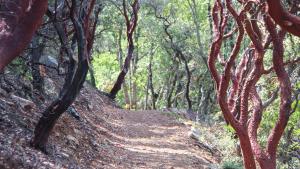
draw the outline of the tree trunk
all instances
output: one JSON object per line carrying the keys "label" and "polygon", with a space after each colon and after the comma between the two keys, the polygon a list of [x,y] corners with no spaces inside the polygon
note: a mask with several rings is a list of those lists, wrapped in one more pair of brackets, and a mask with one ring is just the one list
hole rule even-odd
{"label": "tree trunk", "polygon": [[209,25],[210,30],[209,28],[210,32],[209,31],[210,35],[210,41],[208,42],[212,42],[213,32],[213,23],[212,25],[213,21],[211,13],[211,0],[208,0],[207,5],[207,13]]}
{"label": "tree trunk", "polygon": [[117,94],[121,88],[121,87],[125,80],[125,77],[130,67],[130,60],[131,60],[133,56],[134,46],[133,44],[130,44],[128,48],[128,52],[127,56],[123,65],[123,67],[117,79],[117,80],[114,85],[109,95],[111,97],[109,98],[115,99]]}
{"label": "tree trunk", "polygon": [[132,89],[132,95],[131,93],[132,97],[131,97],[132,99],[132,107],[133,109],[137,109],[137,86],[136,79],[135,77],[138,66],[137,65],[139,61],[140,57],[139,59],[139,43],[140,29],[141,31],[140,27],[138,27],[134,37],[135,37],[136,46],[135,55],[132,60],[132,68],[131,66],[132,70],[131,72]]}
{"label": "tree trunk", "polygon": [[61,91],[61,96],[55,101],[51,104],[43,114],[36,127],[35,130],[34,134],[35,134],[32,144],[34,147],[46,152],[46,144],[48,140],[50,133],[59,117],[64,113],[73,102],[76,98],[77,95],[82,87],[83,84],[88,71],[88,63],[86,59],[79,64],[78,63],[78,68],[73,72],[74,77],[72,81],[66,81],[66,83],[69,83],[69,86]]}
{"label": "tree trunk", "polygon": [[186,82],[185,97],[187,101],[188,106],[187,111],[190,116],[190,118],[194,119],[192,112],[192,102],[189,95],[190,91],[191,77],[191,73],[188,66],[188,62],[184,55],[182,54],[180,54],[182,59],[184,63],[186,74],[187,81]]}
{"label": "tree trunk", "polygon": [[186,74],[186,78],[185,93],[185,98],[187,102],[187,113],[189,117],[191,120],[195,119],[195,116],[192,111],[192,102],[189,95],[190,91],[191,75],[191,73],[189,69],[188,62],[185,56],[184,55],[178,48],[174,47],[174,51],[176,51],[175,56],[176,57],[182,61],[183,61],[184,66]]}
{"label": "tree trunk", "polygon": [[90,84],[94,87],[96,88],[96,82],[94,70],[93,66],[91,65],[89,68],[90,80]]}
{"label": "tree trunk", "polygon": [[[174,76],[173,78],[171,73],[170,82],[171,85],[170,86],[168,85],[169,87],[167,91],[167,108],[171,108],[172,106],[172,98],[175,87],[178,80],[178,71],[174,71]],[[178,66],[175,67],[178,68]]]}
{"label": "tree trunk", "polygon": [[[27,46],[30,42],[35,32],[39,27],[42,22],[43,18],[48,6],[47,0],[38,0],[34,1],[26,0],[18,1],[20,0],[6,0],[1,3],[9,3],[14,5],[3,5],[6,9],[3,10],[6,12],[1,12],[0,17],[1,22],[0,27],[0,71],[15,58],[19,56],[21,53]],[[28,11],[26,10],[31,9]]]}
{"label": "tree trunk", "polygon": [[31,61],[32,69],[32,76],[33,80],[32,81],[33,89],[34,89],[42,93],[44,93],[44,78],[41,74],[40,66],[39,61],[43,53],[44,47],[44,43],[43,41],[41,45],[39,41],[41,39],[37,36],[35,36],[32,41]]}
{"label": "tree trunk", "polygon": [[144,106],[144,110],[148,110],[148,106],[149,94],[150,83],[148,82],[150,81],[149,76],[149,72],[148,74],[147,83],[145,93],[145,99]]}
{"label": "tree trunk", "polygon": [[238,134],[240,142],[241,148],[243,154],[243,158],[245,169],[256,169],[256,164],[254,158],[254,156],[252,150],[251,144],[249,138],[249,137],[250,136],[246,135],[241,136],[241,134]]}
{"label": "tree trunk", "polygon": [[209,107],[211,105],[210,100],[211,90],[206,88],[203,86],[201,86],[200,89],[199,94],[201,97],[199,99],[198,103],[198,107],[196,120],[198,123],[201,119],[201,117],[205,117],[210,112]]}
{"label": "tree trunk", "polygon": [[294,15],[285,9],[283,5],[281,0],[269,0],[265,1],[268,3],[268,12],[274,21],[279,25],[285,30],[299,37],[300,37],[300,17],[296,15]]}
{"label": "tree trunk", "polygon": [[[88,28],[87,25],[89,25],[89,13],[85,13],[85,11],[81,11],[84,13],[80,13],[80,16],[84,16],[85,20],[80,22],[77,17],[79,13],[77,7],[76,0],[72,0],[71,15],[71,19],[73,23],[75,34],[73,38],[73,50],[75,49],[75,44],[77,41],[78,58],[77,62],[73,57],[73,52],[71,49],[65,50],[70,58],[69,72],[66,77],[65,83],[58,99],[53,102],[44,112],[35,129],[34,137],[31,143],[34,147],[43,151],[46,152],[46,145],[49,136],[55,124],[58,119],[68,108],[72,104],[83,85],[85,81],[89,68],[89,63],[88,59],[91,54],[92,47],[91,43],[93,43],[94,39],[95,29],[91,30],[84,30],[84,28]],[[62,45],[66,45],[66,33],[62,34],[58,31],[61,41]],[[91,1],[89,6],[91,11],[94,7],[95,0]],[[69,48],[67,45],[63,47]]]}
{"label": "tree trunk", "polygon": [[139,0],[135,0],[133,4],[131,5],[132,9],[132,13],[133,13],[130,19],[129,18],[125,0],[123,0],[123,14],[124,16],[126,21],[127,33],[128,49],[127,56],[123,65],[122,71],[120,73],[111,91],[110,92],[109,96],[111,99],[115,99],[117,94],[120,90],[125,79],[125,77],[130,68],[130,63],[133,56],[134,49],[133,34],[136,28],[138,19],[139,4]]}
{"label": "tree trunk", "polygon": [[[123,58],[122,41],[122,36],[123,24],[121,24],[118,32],[118,37],[117,41],[118,47],[118,57],[117,55],[118,59],[120,68],[120,71],[122,71],[123,65]],[[124,79],[124,81],[122,85],[124,94],[124,98],[125,102],[126,105],[130,105],[130,100],[128,91],[127,82],[126,84],[126,79]]]}
{"label": "tree trunk", "polygon": [[[189,5],[193,19],[194,24],[195,24],[196,31],[196,35],[198,47],[198,53],[203,62],[206,66],[208,68],[207,62],[207,58],[206,58],[204,53],[203,50],[203,46],[201,42],[202,42],[201,37],[201,27],[199,19],[197,12],[198,12],[197,5],[195,1],[196,0],[191,0],[191,3],[190,0],[188,0]],[[210,10],[209,11],[210,13]]]}
{"label": "tree trunk", "polygon": [[158,98],[158,94],[155,93],[153,83],[153,73],[152,66],[153,58],[153,54],[150,55],[149,71],[149,87],[151,92],[152,100],[151,98],[152,102],[152,109],[154,109],[155,111],[156,107],[156,102]]}

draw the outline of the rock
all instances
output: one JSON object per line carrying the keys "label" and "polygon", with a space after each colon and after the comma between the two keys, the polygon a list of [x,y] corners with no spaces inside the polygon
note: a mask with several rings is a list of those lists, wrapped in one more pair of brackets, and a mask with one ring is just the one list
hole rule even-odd
{"label": "rock", "polygon": [[53,97],[54,98],[58,97],[58,93],[60,92],[56,89],[56,87],[55,83],[52,79],[48,78],[43,79],[45,80],[44,87],[45,93],[49,96]]}
{"label": "rock", "polygon": [[74,137],[70,135],[67,135],[67,140],[76,144],[77,145],[79,145],[79,141]]}
{"label": "rock", "polygon": [[1,88],[0,89],[0,96],[7,97],[8,95],[8,93],[4,90]]}
{"label": "rock", "polygon": [[92,103],[88,103],[87,107],[88,105],[88,110],[90,110],[90,111],[94,109],[94,107]]}
{"label": "rock", "polygon": [[201,132],[197,129],[195,127],[191,127],[191,129],[189,133],[188,134],[190,138],[197,140],[199,140],[200,136],[201,136]]}
{"label": "rock", "polygon": [[81,131],[74,128],[73,130],[76,135],[81,135],[83,133]]}
{"label": "rock", "polygon": [[73,117],[77,120],[80,120],[80,115],[79,114],[73,106],[71,106],[67,109],[67,113]]}
{"label": "rock", "polygon": [[45,166],[53,168],[54,166],[54,164],[50,162],[46,161],[45,161],[41,164],[47,165]]}
{"label": "rock", "polygon": [[31,111],[35,106],[35,105],[32,101],[19,97],[15,95],[11,95],[12,100],[17,104],[21,106],[22,108],[23,109],[28,112],[29,111]]}
{"label": "rock", "polygon": [[43,64],[50,67],[58,67],[58,63],[57,59],[56,59],[53,57],[48,55],[44,55],[43,57],[42,55],[39,61],[39,63]]}
{"label": "rock", "polygon": [[54,136],[55,134],[55,137],[60,137],[60,133],[59,132],[55,132]]}
{"label": "rock", "polygon": [[63,157],[68,158],[70,157],[67,153],[63,152],[62,152],[59,154]]}
{"label": "rock", "polygon": [[92,140],[91,139],[91,143],[94,147],[94,148],[98,149],[96,148],[101,147],[97,142],[98,141]]}

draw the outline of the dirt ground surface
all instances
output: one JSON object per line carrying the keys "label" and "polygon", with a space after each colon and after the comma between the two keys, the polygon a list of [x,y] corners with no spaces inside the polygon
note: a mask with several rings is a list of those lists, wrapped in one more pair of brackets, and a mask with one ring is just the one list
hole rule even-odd
{"label": "dirt ground surface", "polygon": [[33,136],[34,127],[41,115],[41,108],[38,103],[32,111],[23,110],[18,103],[13,101],[10,95],[0,95],[0,169],[13,168],[34,168],[38,169],[47,168],[66,168],[75,169],[80,168],[84,169],[88,168],[121,169],[180,169],[204,169],[215,168],[217,161],[210,153],[194,145],[194,140],[188,137],[190,127],[180,122],[173,116],[168,113],[157,111],[130,111],[117,108],[109,99],[90,87],[85,87],[76,101],[73,106],[80,116],[80,119],[76,119],[67,112],[60,118],[51,134],[47,148],[48,152],[47,155],[30,147],[30,141]]}
{"label": "dirt ground surface", "polygon": [[182,168],[182,169],[189,168],[211,168],[214,160],[209,154],[193,145],[193,141],[188,137],[189,127],[177,121],[171,117],[158,111],[127,111],[116,109],[106,109],[119,115],[122,119],[112,120],[114,125],[118,126],[119,131],[111,136],[118,139],[114,144],[118,145],[126,150],[124,156],[121,157],[125,160],[120,165],[125,168],[159,168],[163,169]]}

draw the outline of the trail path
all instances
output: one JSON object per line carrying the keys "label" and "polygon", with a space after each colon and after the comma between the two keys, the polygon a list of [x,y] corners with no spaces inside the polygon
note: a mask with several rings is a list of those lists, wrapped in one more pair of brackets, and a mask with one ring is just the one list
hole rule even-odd
{"label": "trail path", "polygon": [[81,93],[74,105],[80,116],[80,120],[76,119],[67,112],[59,119],[52,132],[47,145],[48,154],[45,154],[33,148],[29,144],[33,136],[33,130],[40,116],[40,112],[36,109],[31,112],[27,112],[21,109],[8,98],[0,97],[0,104],[4,105],[4,110],[0,111],[0,168],[7,169],[13,168],[36,169],[48,168],[51,169],[63,169],[67,168],[82,169],[210,169],[216,169],[212,165],[217,163],[217,158],[213,157],[210,153],[197,146],[195,140],[191,139],[188,135],[190,127],[180,122],[173,116],[169,114],[157,111],[131,111],[116,108],[108,98],[98,94],[91,88],[85,88]]}
{"label": "trail path", "polygon": [[187,169],[197,168],[201,169],[212,168],[213,159],[208,153],[200,149],[194,145],[194,141],[188,137],[189,127],[179,122],[174,117],[157,111],[129,111],[117,109],[107,109],[104,111],[108,111],[114,114],[114,117],[121,117],[117,119],[111,119],[113,124],[119,129],[111,136],[117,138],[113,144],[120,146],[125,150],[121,156],[122,160],[118,167],[142,169],[145,168],[168,169],[180,169],[178,168]]}

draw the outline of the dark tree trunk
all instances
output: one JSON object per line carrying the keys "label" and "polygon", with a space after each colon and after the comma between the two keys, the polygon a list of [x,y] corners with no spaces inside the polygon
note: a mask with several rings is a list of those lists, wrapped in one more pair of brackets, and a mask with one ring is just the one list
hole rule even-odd
{"label": "dark tree trunk", "polygon": [[[53,102],[44,112],[35,129],[32,145],[36,148],[46,152],[46,145],[49,136],[55,124],[58,119],[68,108],[72,104],[83,85],[85,81],[89,67],[88,59],[89,59],[91,50],[93,45],[95,29],[90,30],[88,26],[89,24],[89,20],[90,12],[86,13],[83,9],[79,15],[84,17],[78,19],[78,11],[77,7],[76,0],[72,0],[71,17],[72,22],[74,27],[75,33],[73,40],[73,47],[77,41],[78,55],[78,61],[75,61],[72,53],[67,53],[70,58],[69,72],[67,75],[65,83],[58,99]],[[65,41],[66,33],[62,36],[58,30],[62,45],[66,45]],[[89,10],[93,10],[94,6],[95,0],[91,1],[89,6]],[[69,49],[65,51],[74,52]],[[89,30],[85,30],[85,28]],[[68,48],[70,47],[64,46]]]}
{"label": "dark tree trunk", "polygon": [[115,99],[117,94],[120,90],[125,80],[125,78],[130,66],[130,62],[133,56],[134,47],[133,43],[131,44],[130,44],[128,48],[128,52],[127,56],[123,65],[123,67],[117,79],[117,80],[114,85],[109,95],[111,97],[109,98]]}
{"label": "dark tree trunk", "polygon": [[[164,22],[164,31],[168,38],[167,42],[169,42],[172,49],[174,53],[176,58],[178,58],[181,62],[182,60],[185,68],[187,79],[186,87],[185,92],[185,97],[188,105],[187,112],[190,117],[190,118],[194,118],[192,114],[192,102],[189,96],[191,79],[191,73],[188,66],[188,62],[187,58],[184,55],[182,51],[177,45],[174,41],[173,37],[169,31],[170,25],[171,27],[171,22],[168,21],[168,18],[165,18],[156,14],[156,16],[158,19],[162,19]],[[157,12],[156,10],[155,12]]]}
{"label": "dark tree trunk", "polygon": [[[183,86],[184,88],[182,78],[184,78],[184,74],[182,74],[178,69],[177,74],[177,80],[176,84],[177,82],[176,86],[175,95],[171,102],[171,103],[173,106],[174,107],[178,107],[178,99],[182,93],[183,89],[184,91]],[[179,67],[178,68],[179,70]]]}
{"label": "dark tree trunk", "polygon": [[155,92],[153,84],[153,72],[152,68],[153,64],[153,58],[155,51],[154,47],[153,49],[153,44],[151,44],[151,50],[149,58],[148,73],[147,85],[146,94],[146,100],[145,107],[147,110],[148,106],[148,99],[149,91],[150,89],[152,100],[152,109],[156,109],[156,101],[158,98],[158,94],[156,93]]}
{"label": "dark tree trunk", "polygon": [[95,75],[94,71],[93,66],[91,66],[89,67],[90,81],[91,85],[96,88],[96,82]]}
{"label": "dark tree trunk", "polygon": [[205,86],[201,86],[199,90],[200,90],[199,93],[200,99],[199,97],[198,105],[197,116],[196,120],[198,123],[201,119],[201,117],[205,117],[210,111],[211,101],[210,103],[210,99],[211,91],[213,90],[203,87]]}
{"label": "dark tree trunk", "polygon": [[213,27],[212,23],[213,23],[211,12],[211,0],[209,0],[207,3],[207,13],[209,24],[209,26],[210,30],[209,28],[210,32],[210,42],[212,42],[213,32]]}
{"label": "dark tree trunk", "polygon": [[153,74],[152,65],[153,55],[150,56],[149,72],[149,87],[151,92],[152,100],[151,98],[152,102],[152,109],[154,109],[155,111],[156,107],[156,102],[158,98],[158,94],[155,93],[153,83]]}
{"label": "dark tree trunk", "polygon": [[149,85],[150,87],[149,82],[149,74],[148,76],[146,88],[145,95],[144,110],[148,110],[149,106],[148,107],[149,93]]}
{"label": "dark tree trunk", "polygon": [[[174,75],[174,77],[169,77],[172,79],[171,84],[169,87],[167,94],[167,108],[171,108],[172,106],[173,101],[172,101],[173,99],[172,98],[175,87],[178,80],[178,71],[176,71]],[[177,67],[178,69],[178,66]]]}
{"label": "dark tree trunk", "polygon": [[76,98],[77,95],[82,87],[83,84],[88,71],[88,63],[86,59],[79,64],[78,63],[78,67],[72,75],[74,75],[74,79],[72,81],[68,81],[65,83],[70,83],[68,87],[63,89],[59,98],[51,104],[43,114],[37,125],[35,129],[35,135],[32,143],[34,147],[46,152],[46,144],[48,140],[50,133],[59,117],[64,113],[73,102]]}
{"label": "dark tree trunk", "polygon": [[124,63],[121,71],[111,91],[110,92],[109,96],[111,99],[115,99],[123,84],[127,73],[129,71],[130,65],[131,60],[133,56],[134,49],[133,34],[137,25],[138,18],[139,4],[139,0],[135,0],[132,5],[131,4],[133,14],[131,18],[129,19],[126,2],[123,0],[123,14],[125,18],[126,23],[127,33],[128,49],[127,56]]}
{"label": "dark tree trunk", "polygon": [[139,57],[139,38],[141,29],[139,28],[137,28],[136,32],[134,37],[136,45],[135,48],[135,54],[131,61],[132,61],[131,72],[130,78],[131,80],[131,99],[132,97],[131,108],[133,109],[137,109],[137,104],[138,100],[137,95],[137,85],[135,75],[138,68],[138,63],[140,58]]}
{"label": "dark tree trunk", "polygon": [[186,82],[185,97],[187,101],[188,106],[187,111],[191,119],[194,119],[192,112],[192,102],[189,95],[190,91],[191,75],[191,73],[188,66],[188,62],[185,56],[181,53],[180,54],[182,60],[183,60],[185,68],[187,81]]}
{"label": "dark tree trunk", "polygon": [[44,88],[43,90],[44,84],[44,78],[41,74],[40,66],[39,61],[43,53],[44,47],[46,45],[42,44],[44,43],[43,41],[41,45],[39,41],[41,39],[37,36],[36,35],[33,39],[32,44],[31,58],[32,72],[32,76],[33,80],[32,81],[33,89],[34,89],[42,93],[44,93]]}

